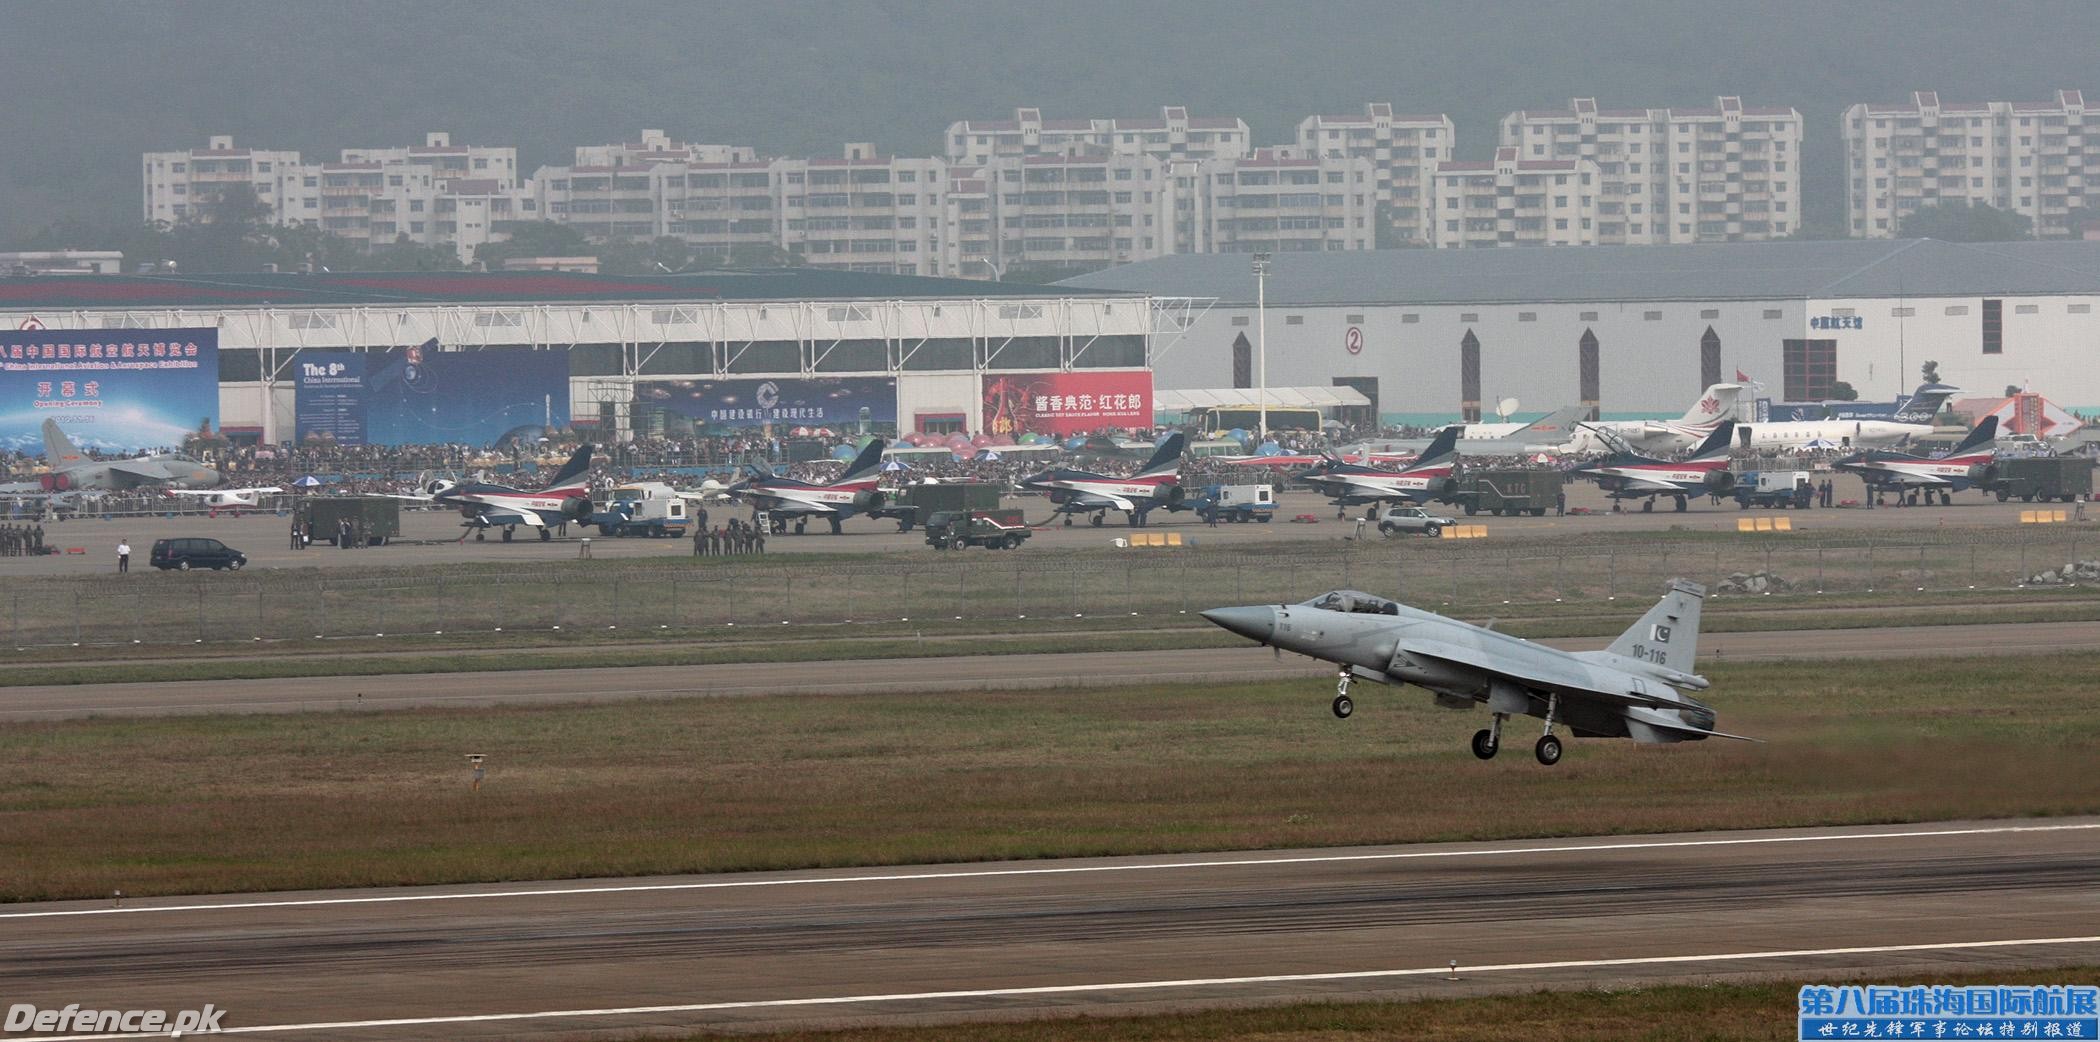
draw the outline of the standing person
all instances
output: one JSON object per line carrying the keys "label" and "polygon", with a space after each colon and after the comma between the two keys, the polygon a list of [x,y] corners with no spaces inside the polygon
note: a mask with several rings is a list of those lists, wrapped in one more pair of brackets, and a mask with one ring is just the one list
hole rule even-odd
{"label": "standing person", "polygon": [[121,574],[128,573],[128,565],[131,549],[127,539],[121,539],[117,545],[118,565],[117,571]]}
{"label": "standing person", "polygon": [[291,522],[290,529],[290,549],[297,550],[302,549],[301,527],[296,518]]}
{"label": "standing person", "polygon": [[761,555],[765,552],[765,533],[763,528],[754,529],[752,536],[754,552]]}
{"label": "standing person", "polygon": [[1564,516],[1566,512],[1566,494],[1564,490],[1560,490],[1556,492],[1556,507],[1555,505],[1556,516]]}
{"label": "standing person", "polygon": [[699,525],[694,528],[691,536],[692,556],[701,556],[703,552],[705,529],[704,516]]}

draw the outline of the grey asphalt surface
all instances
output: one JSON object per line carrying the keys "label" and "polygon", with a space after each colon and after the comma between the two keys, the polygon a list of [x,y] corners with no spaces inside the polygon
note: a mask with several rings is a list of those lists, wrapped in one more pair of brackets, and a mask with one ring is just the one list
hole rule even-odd
{"label": "grey asphalt surface", "polygon": [[[1330,674],[1331,666],[1249,645],[1239,648],[597,668],[588,669],[8,687],[0,689],[0,721],[239,712],[295,712],[436,706],[529,705],[646,698],[987,690],[1263,679],[1294,681]],[[2035,653],[2100,647],[2100,622],[2088,621],[1721,633],[1702,635],[1700,662]],[[1572,650],[1603,648],[1610,637],[1547,639],[1545,644]]]}
{"label": "grey asphalt surface", "polygon": [[[249,555],[252,567],[354,567],[420,565],[483,561],[529,562],[577,558],[582,537],[589,535],[594,560],[690,555],[690,544],[675,540],[606,538],[578,528],[546,544],[521,531],[518,542],[460,540],[459,516],[451,512],[403,511],[403,544],[347,551],[326,547],[289,549],[289,518],[268,514],[65,520],[47,527],[47,545],[81,551],[37,558],[0,558],[0,576],[81,574],[114,571],[116,542],[127,538],[135,549],[134,567],[141,567],[155,538],[214,536]],[[1976,492],[1961,493],[1950,507],[1743,512],[1730,501],[1716,507],[1701,499],[1682,515],[1663,506],[1655,513],[1608,514],[1608,501],[1588,483],[1569,483],[1569,505],[1601,512],[1584,516],[1501,518],[1484,515],[1459,520],[1487,525],[1489,532],[1531,536],[1573,536],[1604,532],[1669,530],[1734,532],[1738,517],[1786,515],[1803,531],[1846,531],[1907,526],[1985,527],[2016,531],[2020,501],[2000,504]],[[1354,520],[1340,521],[1328,501],[1306,491],[1283,494],[1275,523],[1207,526],[1192,513],[1154,513],[1151,528],[1212,545],[1334,541],[1354,535]],[[843,535],[831,536],[826,525],[812,525],[809,534],[772,537],[766,552],[932,553],[920,531],[898,533],[894,522],[855,517],[845,522]],[[1113,540],[1130,532],[1116,521],[1096,529],[1082,521],[1072,526],[1053,525],[1038,529],[1022,552],[1041,547],[1110,549]],[[1048,520],[1050,504],[1039,498],[1009,499],[1034,523]],[[1840,494],[1858,497],[1856,479],[1839,478]],[[716,522],[748,513],[715,509]],[[1293,523],[1300,514],[1314,523]]]}
{"label": "grey asphalt surface", "polygon": [[1942,974],[2100,961],[2100,818],[1456,844],[146,900],[0,907],[0,974],[10,1002],[116,1008],[223,1007],[228,1028],[281,1039],[494,1039],[633,1036],[643,1032],[1123,1012],[1310,999],[1402,998],[1788,975],[1929,981]]}

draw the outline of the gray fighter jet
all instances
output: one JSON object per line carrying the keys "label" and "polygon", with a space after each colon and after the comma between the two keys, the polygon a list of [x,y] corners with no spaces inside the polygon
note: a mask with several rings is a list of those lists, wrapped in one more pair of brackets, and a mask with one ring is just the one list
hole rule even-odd
{"label": "gray fighter jet", "polygon": [[1604,651],[1569,653],[1357,591],[1334,591],[1300,604],[1223,607],[1201,613],[1209,622],[1263,644],[1337,664],[1340,672],[1332,712],[1343,719],[1354,711],[1349,686],[1357,679],[1427,688],[1441,707],[1466,710],[1483,701],[1493,715],[1491,725],[1473,735],[1472,750],[1484,760],[1499,750],[1503,722],[1512,716],[1543,717],[1545,729],[1534,750],[1540,764],[1559,762],[1563,745],[1552,732],[1559,723],[1583,737],[1626,737],[1649,744],[1702,740],[1711,736],[1752,740],[1714,730],[1715,711],[1681,691],[1707,689],[1708,679],[1693,673],[1704,586],[1681,578],[1672,582],[1661,600]]}
{"label": "gray fighter jet", "polygon": [[75,445],[54,419],[45,419],[42,428],[48,472],[31,481],[0,484],[0,496],[41,499],[151,487],[179,489],[203,489],[218,486],[223,478],[215,469],[190,457],[178,454],[145,454],[131,459],[92,460]]}

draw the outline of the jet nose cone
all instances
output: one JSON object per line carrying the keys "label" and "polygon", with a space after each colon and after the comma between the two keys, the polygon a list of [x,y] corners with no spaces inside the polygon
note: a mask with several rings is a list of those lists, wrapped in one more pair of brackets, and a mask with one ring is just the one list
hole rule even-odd
{"label": "jet nose cone", "polygon": [[1231,632],[1266,644],[1273,635],[1275,626],[1275,610],[1268,606],[1242,606],[1217,608],[1201,612],[1202,618]]}

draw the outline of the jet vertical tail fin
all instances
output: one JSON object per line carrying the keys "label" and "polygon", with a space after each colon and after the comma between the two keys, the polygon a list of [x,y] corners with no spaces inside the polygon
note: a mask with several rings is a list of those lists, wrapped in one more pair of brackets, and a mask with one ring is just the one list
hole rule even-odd
{"label": "jet vertical tail fin", "polygon": [[1406,470],[1413,470],[1440,465],[1455,460],[1463,424],[1453,424],[1442,429],[1423,450],[1413,463],[1408,466]]}
{"label": "jet vertical tail fin", "polygon": [[1693,673],[1697,648],[1705,586],[1689,580],[1677,579],[1672,581],[1663,598],[1608,647],[1611,653],[1688,674]]}
{"label": "jet vertical tail fin", "polygon": [[86,458],[68,437],[54,418],[46,418],[41,426],[47,465],[53,470],[83,462]]}
{"label": "jet vertical tail fin", "polygon": [[1731,451],[1731,443],[1736,425],[1734,419],[1724,419],[1693,452],[1689,459],[1700,460],[1729,455]]}
{"label": "jet vertical tail fin", "polygon": [[1164,475],[1178,472],[1185,443],[1185,435],[1177,431],[1169,436],[1160,444],[1151,458],[1137,473],[1136,477],[1148,477]]}
{"label": "jet vertical tail fin", "polygon": [[1954,457],[1989,447],[1997,439],[1998,417],[1993,414],[1986,416],[1972,428],[1968,435],[1947,454],[1948,457]]}
{"label": "jet vertical tail fin", "polygon": [[877,476],[880,471],[882,455],[887,443],[882,437],[876,437],[871,439],[851,462],[834,484],[842,484]]}
{"label": "jet vertical tail fin", "polygon": [[1681,425],[1704,426],[1734,415],[1738,398],[1743,388],[1741,384],[1721,383],[1708,386],[1680,420]]}
{"label": "jet vertical tail fin", "polygon": [[550,491],[571,486],[580,482],[589,469],[593,446],[587,443],[580,447],[547,484],[544,489]]}

